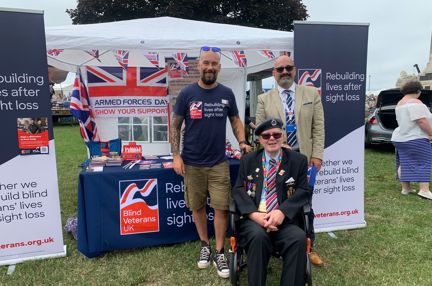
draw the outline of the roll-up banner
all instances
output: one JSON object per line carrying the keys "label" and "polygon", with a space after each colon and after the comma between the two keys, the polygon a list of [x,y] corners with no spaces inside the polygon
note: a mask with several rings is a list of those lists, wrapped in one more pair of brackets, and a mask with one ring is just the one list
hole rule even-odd
{"label": "roll-up banner", "polygon": [[43,11],[16,10],[0,8],[0,37],[2,41],[0,52],[2,58],[0,68],[0,104],[1,140],[0,165],[0,265],[13,264],[32,259],[64,256],[66,252],[63,244],[55,151],[50,104],[50,98],[43,15]]}
{"label": "roll-up banner", "polygon": [[320,232],[365,227],[364,210],[364,119],[368,33],[369,24],[339,23],[294,22],[294,46],[295,64],[297,68],[297,83],[301,85],[313,85],[320,91],[325,115],[325,148],[323,165],[317,176],[313,197],[313,207],[315,214],[315,231]]}

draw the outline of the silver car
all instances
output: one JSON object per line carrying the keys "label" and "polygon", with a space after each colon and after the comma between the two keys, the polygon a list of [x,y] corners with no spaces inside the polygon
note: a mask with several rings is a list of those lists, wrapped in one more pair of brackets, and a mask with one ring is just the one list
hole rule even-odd
{"label": "silver car", "polygon": [[[365,129],[366,135],[365,137],[366,145],[379,144],[391,144],[391,138],[393,131],[398,125],[395,114],[395,108],[398,102],[403,96],[398,88],[381,91],[378,96],[375,111],[366,119]],[[431,109],[432,103],[432,90],[422,90],[422,95],[418,98]]]}

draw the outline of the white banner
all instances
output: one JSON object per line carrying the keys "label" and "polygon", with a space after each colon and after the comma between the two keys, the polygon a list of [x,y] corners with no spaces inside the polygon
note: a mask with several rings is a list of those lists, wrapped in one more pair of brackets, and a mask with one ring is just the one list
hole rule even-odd
{"label": "white banner", "polygon": [[4,40],[4,44],[0,46],[0,54],[7,55],[0,66],[0,120],[2,124],[0,162],[0,265],[13,264],[26,260],[61,256],[65,255],[62,233],[55,151],[52,123],[49,88],[43,17],[42,12],[0,10],[0,38]]}
{"label": "white banner", "polygon": [[[317,232],[356,228],[366,226],[364,219],[364,118],[368,28],[368,24],[297,22],[295,26],[295,49],[298,83],[302,85],[315,86],[320,93],[324,110],[325,136],[325,147],[322,167],[318,174],[313,197],[313,208],[315,215],[314,225]],[[311,42],[321,43],[318,45],[311,45]],[[303,103],[304,109],[308,103]]]}
{"label": "white banner", "polygon": [[29,155],[25,156],[19,155],[0,166],[0,242],[0,265],[14,264],[25,260],[48,256],[62,256],[66,254],[63,247],[63,242],[60,213],[57,175],[54,140],[50,140],[49,145],[49,155]]}
{"label": "white banner", "polygon": [[313,207],[315,215],[315,219],[314,224],[316,232],[321,232],[362,227],[366,226],[364,219],[364,151],[354,152],[352,150],[362,150],[364,147],[364,125],[341,139],[337,142],[325,149],[325,153],[324,158],[332,158],[324,160],[323,165],[317,176],[315,184],[313,199]]}

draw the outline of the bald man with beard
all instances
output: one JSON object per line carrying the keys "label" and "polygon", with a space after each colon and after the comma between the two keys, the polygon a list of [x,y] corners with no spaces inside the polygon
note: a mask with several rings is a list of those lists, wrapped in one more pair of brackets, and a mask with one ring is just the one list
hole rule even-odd
{"label": "bald man with beard", "polygon": [[[213,47],[201,47],[198,69],[200,76],[199,82],[186,86],[178,95],[171,122],[171,145],[173,156],[173,168],[177,174],[184,177],[185,185],[185,201],[193,216],[195,224],[201,243],[201,248],[197,263],[198,268],[203,269],[208,267],[212,263],[216,266],[218,275],[223,278],[229,278],[229,270],[226,258],[224,254],[224,247],[228,218],[227,214],[231,188],[229,172],[229,165],[225,153],[226,131],[226,122],[228,117],[235,136],[239,143],[240,148],[247,152],[252,148],[246,144],[243,124],[240,120],[235,98],[231,89],[217,82],[217,77],[221,69],[220,58],[221,53],[219,48]],[[215,238],[216,242],[214,256],[209,242],[206,211],[207,195],[210,195],[210,205],[214,210],[214,218]],[[180,154],[180,133],[183,122],[185,121],[184,146]]]}

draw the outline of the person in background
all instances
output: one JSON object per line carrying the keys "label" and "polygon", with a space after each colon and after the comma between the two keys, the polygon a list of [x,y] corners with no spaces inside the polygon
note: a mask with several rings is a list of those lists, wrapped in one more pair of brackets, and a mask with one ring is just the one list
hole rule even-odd
{"label": "person in background", "polygon": [[432,115],[427,107],[419,98],[423,87],[419,81],[409,81],[402,85],[401,92],[404,96],[398,103],[395,109],[396,119],[399,125],[394,131],[391,139],[396,149],[396,161],[397,175],[402,187],[401,194],[406,195],[416,192],[411,187],[411,182],[418,182],[420,191],[416,194],[421,197],[432,200],[432,194],[429,189],[432,154],[432,149],[430,141],[432,137]]}
{"label": "person in background", "polygon": [[307,171],[308,165],[307,158],[301,154],[282,147],[283,139],[282,121],[278,119],[269,119],[259,124],[255,132],[259,139],[262,149],[243,156],[240,163],[238,179],[232,193],[236,208],[243,219],[238,222],[239,245],[245,248],[247,253],[248,275],[248,286],[262,286],[266,285],[267,267],[272,252],[279,252],[283,259],[283,265],[280,285],[288,286],[293,285],[306,285],[304,280],[306,261],[306,234],[299,226],[303,221],[301,215],[303,206],[309,201],[311,194],[307,180]]}
{"label": "person in background", "polygon": [[[292,59],[288,55],[283,55],[276,59],[273,70],[273,77],[277,83],[277,87],[269,91],[258,96],[256,115],[256,126],[268,118],[278,118],[283,122],[283,126],[285,143],[284,145],[303,154],[308,158],[309,166],[315,166],[318,172],[321,168],[324,152],[324,113],[320,95],[315,87],[297,85],[294,81],[296,74],[296,68]],[[312,264],[323,267],[324,263],[315,250],[310,252],[310,259]],[[313,229],[313,210],[309,217],[312,233],[312,245],[314,244],[315,236]]]}
{"label": "person in background", "polygon": [[[219,48],[213,47],[202,47],[198,64],[200,78],[198,82],[187,86],[181,91],[177,98],[171,122],[171,145],[173,156],[173,167],[176,173],[184,177],[185,185],[185,201],[192,213],[197,231],[201,241],[201,248],[197,264],[200,269],[207,268],[212,260],[219,276],[223,278],[229,278],[229,270],[224,251],[225,238],[227,227],[230,192],[231,188],[228,162],[225,154],[226,126],[226,121],[229,117],[233,132],[242,150],[248,153],[251,149],[245,140],[244,126],[239,117],[235,96],[231,89],[217,82],[217,77],[221,69],[220,58],[221,53]],[[208,193],[210,197],[210,205],[215,211],[214,223],[216,246],[216,252],[213,257],[209,241],[207,226],[206,205]],[[180,155],[180,136],[182,123],[185,122],[185,128],[183,149]]]}

